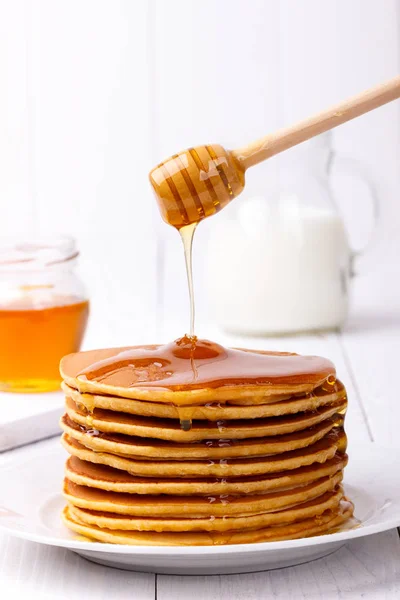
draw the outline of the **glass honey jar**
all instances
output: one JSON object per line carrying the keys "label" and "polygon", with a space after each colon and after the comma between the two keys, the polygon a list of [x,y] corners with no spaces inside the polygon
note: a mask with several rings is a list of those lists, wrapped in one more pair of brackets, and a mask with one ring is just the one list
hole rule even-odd
{"label": "glass honey jar", "polygon": [[44,237],[29,239],[14,239],[0,241],[0,390],[10,392],[42,392],[60,389],[59,361],[65,355],[79,350],[86,328],[89,311],[89,304],[84,287],[76,272],[76,260],[79,254],[74,239],[67,237]]}

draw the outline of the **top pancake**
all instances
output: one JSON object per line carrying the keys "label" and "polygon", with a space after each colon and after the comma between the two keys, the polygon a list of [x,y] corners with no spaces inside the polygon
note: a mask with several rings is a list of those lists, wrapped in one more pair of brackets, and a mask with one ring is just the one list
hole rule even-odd
{"label": "top pancake", "polygon": [[65,383],[82,393],[86,392],[139,400],[171,403],[177,406],[203,405],[209,402],[223,402],[250,399],[251,403],[258,403],[262,400],[310,392],[331,377],[334,383],[335,368],[329,360],[318,357],[256,350],[225,349],[216,344],[203,340],[197,341],[195,346],[189,346],[186,337],[165,346],[154,345],[95,350],[70,354],[63,358],[60,365],[60,371]]}

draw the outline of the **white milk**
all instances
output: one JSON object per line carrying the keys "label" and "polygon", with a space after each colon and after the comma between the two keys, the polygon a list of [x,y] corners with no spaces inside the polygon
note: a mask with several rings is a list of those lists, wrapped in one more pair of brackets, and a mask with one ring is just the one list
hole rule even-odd
{"label": "white milk", "polygon": [[210,313],[217,323],[226,330],[237,333],[254,334],[282,333],[333,328],[340,326],[346,318],[348,306],[347,292],[349,277],[351,254],[344,227],[340,217],[331,211],[304,206],[293,195],[271,209],[264,198],[254,198],[243,203],[238,209],[235,220],[217,222],[212,231],[208,249],[207,280]]}

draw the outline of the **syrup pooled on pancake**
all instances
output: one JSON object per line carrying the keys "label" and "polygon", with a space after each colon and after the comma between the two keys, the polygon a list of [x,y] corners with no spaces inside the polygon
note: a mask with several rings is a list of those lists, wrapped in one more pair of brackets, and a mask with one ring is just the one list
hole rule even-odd
{"label": "syrup pooled on pancake", "polygon": [[114,355],[89,365],[78,374],[78,378],[121,387],[130,387],[163,388],[179,391],[208,388],[216,388],[228,385],[240,386],[247,385],[297,384],[305,382],[318,383],[336,374],[334,366],[329,360],[314,356],[302,356],[291,353],[279,353],[227,348],[213,342],[185,336],[171,343],[160,346],[149,346],[137,347],[120,351],[116,350]]}

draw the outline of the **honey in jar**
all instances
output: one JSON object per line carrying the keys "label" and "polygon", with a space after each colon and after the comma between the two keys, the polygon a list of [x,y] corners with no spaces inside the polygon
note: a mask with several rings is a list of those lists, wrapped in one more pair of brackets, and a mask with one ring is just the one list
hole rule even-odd
{"label": "honey in jar", "polygon": [[76,260],[78,253],[73,239],[62,237],[19,241],[11,240],[0,245],[0,390],[10,392],[41,392],[55,390],[60,387],[59,360],[66,354],[79,350],[85,332],[89,310],[89,304],[82,284],[75,271]]}

